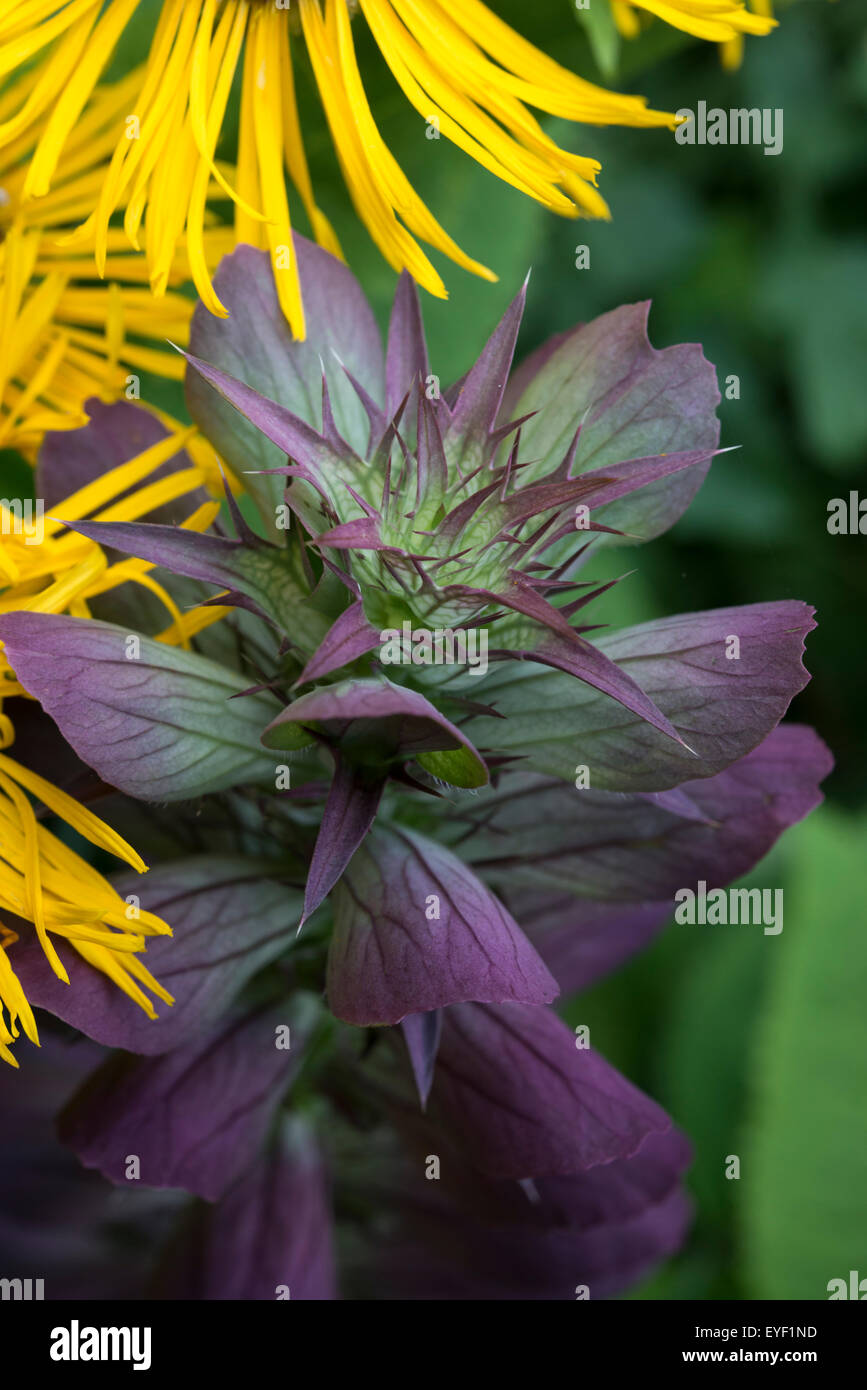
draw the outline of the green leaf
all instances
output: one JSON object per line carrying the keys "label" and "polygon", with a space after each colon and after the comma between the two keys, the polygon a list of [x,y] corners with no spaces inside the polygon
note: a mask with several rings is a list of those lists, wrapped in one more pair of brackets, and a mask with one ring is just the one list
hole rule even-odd
{"label": "green leaf", "polygon": [[[618,463],[674,453],[715,450],[720,435],[715,411],[720,401],[715,370],[696,344],[682,344],[659,350],[651,346],[647,332],[648,302],[622,306],[568,332],[544,361],[532,356],[517,370],[507,390],[505,410],[515,419],[534,413],[522,428],[522,445],[530,462],[523,475],[523,485],[538,481],[561,463],[578,433],[572,476],[609,469],[616,476]],[[645,540],[656,536],[673,524],[691,502],[708,469],[707,461],[657,481],[595,511],[593,519]]]}
{"label": "green leaf", "polygon": [[69,527],[100,544],[149,561],[174,573],[229,590],[228,603],[240,602],[268,619],[304,651],[313,652],[325,636],[331,622],[313,608],[300,566],[297,547],[289,550],[263,543],[250,545],[209,534],[192,533],[179,527],[149,523],[70,521]]}
{"label": "green leaf", "polygon": [[798,245],[778,251],[769,264],[758,297],[770,323],[785,334],[785,352],[792,383],[792,398],[808,450],[819,454],[828,467],[839,472],[862,465],[867,438],[867,395],[862,388],[867,370],[867,324],[862,309],[867,288],[867,244],[862,240],[822,237],[801,250]]}
{"label": "green leaf", "polygon": [[[342,263],[310,243],[297,243],[296,248],[309,334],[303,343],[293,339],[278,301],[273,270],[267,255],[243,245],[222,260],[213,284],[229,311],[229,318],[217,319],[200,304],[191,323],[190,352],[287,409],[318,432],[322,424],[323,374],[327,382],[335,422],[340,435],[359,452],[365,450],[370,424],[346,372],[350,372],[377,403],[384,399],[384,359],[379,329],[357,281]],[[198,372],[188,371],[186,381],[187,402],[191,416],[257,501],[270,533],[274,531],[275,507],[281,502],[288,481],[265,471],[286,466],[287,454],[216,392]]]}
{"label": "green leaf", "polygon": [[4,615],[0,621],[6,656],[26,688],[53,718],[73,750],[109,784],[139,800],[170,801],[188,799],[244,783],[273,778],[273,760],[260,749],[259,734],[279,706],[271,694],[242,695],[250,680],[192,651],[186,651],[93,619],[21,612]]}
{"label": "green leaf", "polygon": [[850,1269],[867,1278],[867,1187],[863,1175],[867,1144],[867,1052],[864,1045],[865,997],[867,993],[867,935],[864,928],[863,869],[867,819],[852,820],[826,809],[798,833],[800,849],[785,895],[786,913],[782,947],[754,1060],[755,1108],[742,1163],[744,1270],[751,1296],[760,1299],[827,1299],[831,1279],[848,1280]]}
{"label": "green leaf", "polygon": [[[694,929],[675,928],[681,973],[665,999],[665,1027],[658,1066],[667,1107],[675,1114],[695,1145],[695,1158],[689,1182],[698,1199],[700,1217],[704,1223],[714,1222],[730,1230],[733,1220],[732,1206],[738,1196],[738,1182],[725,1178],[725,1161],[728,1154],[738,1153],[754,1027],[766,974],[774,967],[767,939],[759,929],[721,928],[718,936],[710,929],[699,939],[682,935]],[[774,881],[764,872],[746,882],[762,888]]]}
{"label": "green leaf", "polygon": [[[497,664],[476,692],[502,716],[473,718],[464,730],[478,748],[523,757],[522,767],[571,781],[577,764],[587,765],[592,789],[614,791],[659,791],[696,777],[712,776],[758,745],[777,723],[808,678],[801,662],[803,636],[812,628],[811,610],[794,600],[687,614],[641,625],[601,639],[596,645],[636,682],[678,730],[689,747],[676,743],[629,709],[574,676],[522,662]],[[738,636],[740,656],[736,661],[725,657],[728,636]]]}
{"label": "green leaf", "polygon": [[487,771],[477,758],[466,748],[422,753],[416,755],[416,761],[431,774],[454,787],[470,789],[485,786],[488,780]]}
{"label": "green leaf", "polygon": [[621,37],[614,21],[611,7],[607,0],[585,0],[586,7],[579,6],[574,0],[576,18],[587,34],[594,58],[601,72],[605,77],[612,78],[618,71],[621,42]]}

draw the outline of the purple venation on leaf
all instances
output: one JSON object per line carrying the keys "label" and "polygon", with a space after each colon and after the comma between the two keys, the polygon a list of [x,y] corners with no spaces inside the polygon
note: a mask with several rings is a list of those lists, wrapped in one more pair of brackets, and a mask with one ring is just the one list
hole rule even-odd
{"label": "purple venation on leaf", "polygon": [[210,1032],[157,1058],[114,1056],[88,1080],[63,1113],[59,1129],[61,1139],[78,1154],[82,1162],[118,1184],[128,1180],[129,1155],[137,1160],[136,1176],[144,1186],[182,1188],[212,1201],[220,1197],[254,1160],[264,1140],[276,1108],[289,1085],[303,1050],[303,1040],[317,1011],[311,996],[297,995],[291,1001],[255,1013],[235,1011]]}
{"label": "purple venation on leaf", "polygon": [[71,984],[67,987],[52,971],[37,940],[30,935],[16,944],[13,967],[32,1004],[46,1009],[99,1043],[146,1055],[159,1055],[191,1042],[215,1024],[253,973],[284,952],[294,936],[301,910],[301,895],[280,881],[280,866],[273,862],[203,855],[157,865],[144,877],[129,872],[113,876],[112,885],[121,896],[134,895],[140,906],[170,922],[173,936],[149,938],[145,960],[148,969],[173,996],[174,1006],[161,1007],[159,1018],[151,1019],[103,974],[90,968],[74,951],[61,949]]}
{"label": "purple venation on leaf", "polygon": [[273,698],[265,693],[232,700],[245,689],[245,681],[234,672],[198,654],[126,632],[123,628],[91,619],[15,611],[0,617],[0,640],[4,641],[6,658],[26,688],[54,720],[77,755],[111,785],[141,800],[181,800],[258,778],[273,778],[273,762],[262,753],[258,735],[276,710]]}
{"label": "purple venation on leaf", "polygon": [[666,1113],[591,1049],[576,1045],[576,1035],[548,1008],[505,1003],[499,1005],[465,1004],[446,1010],[430,1103],[430,1115],[448,1129],[474,1166],[490,1177],[518,1179],[574,1175],[634,1155],[649,1135],[665,1133],[671,1125]]}
{"label": "purple venation on leaf", "polygon": [[503,718],[473,717],[465,727],[477,746],[522,758],[524,767],[573,782],[577,765],[586,767],[590,788],[609,791],[658,792],[719,772],[758,745],[776,727],[794,697],[810,679],[802,661],[805,638],[815,625],[811,607],[798,601],[792,600],[681,615],[628,628],[601,640],[599,648],[623,675],[634,680],[684,737],[689,747],[664,736],[639,714],[557,671],[541,671],[528,664],[512,663],[490,671],[483,694]]}
{"label": "purple venation on leaf", "polygon": [[506,890],[506,900],[567,994],[585,988],[646,945],[674,913],[676,891],[704,881],[710,891],[749,873],[782,834],[821,802],[820,784],[833,766],[829,750],[810,728],[787,724],[773,731],[760,746],[715,776],[686,783],[679,789],[687,806],[665,800],[576,789],[539,776],[514,776],[497,792],[487,794],[461,818],[476,829],[461,832],[461,850],[477,871]]}
{"label": "purple venation on leaf", "polygon": [[465,1000],[536,1003],[552,1001],[558,991],[553,979],[508,912],[464,863],[439,845],[415,833],[393,827],[374,830],[356,852],[334,893],[334,931],[328,957],[327,992],[330,1009],[342,1020],[359,1025],[396,1023],[407,1016]]}

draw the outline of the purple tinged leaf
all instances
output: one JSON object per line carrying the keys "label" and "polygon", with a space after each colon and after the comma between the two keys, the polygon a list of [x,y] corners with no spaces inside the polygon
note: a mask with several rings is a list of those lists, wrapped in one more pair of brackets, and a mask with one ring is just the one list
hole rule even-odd
{"label": "purple tinged leaf", "polygon": [[435,503],[440,503],[448,485],[448,468],[441,431],[433,405],[421,391],[418,400],[417,429],[417,471],[416,510],[421,509],[431,496]]}
{"label": "purple tinged leaf", "polygon": [[430,370],[428,354],[417,288],[408,271],[402,271],[398,281],[389,324],[386,364],[386,411],[389,417],[394,416],[409,393],[418,387],[419,381],[425,382]]}
{"label": "purple tinged leaf", "polygon": [[[361,590],[359,585],[352,575],[338,566],[331,557],[324,553],[320,555],[323,565],[330,575],[336,577],[355,599],[361,600]],[[319,588],[323,587],[328,577],[323,573]]]}
{"label": "purple tinged leaf", "polygon": [[[476,804],[481,829],[462,840],[462,851],[480,871],[489,872],[505,882],[533,884],[547,892],[569,890],[584,898],[650,902],[673,899],[674,892],[700,877],[715,888],[743,875],[758,862],[787,827],[804,816],[821,800],[819,784],[833,766],[827,748],[810,729],[785,725],[768,736],[759,747],[715,776],[684,784],[680,790],[692,810],[692,819],[640,794],[629,796],[573,786],[547,778],[515,774],[504,780],[498,792],[481,796]],[[520,853],[508,853],[517,841]]]}
{"label": "purple tinged leaf", "polygon": [[488,498],[492,497],[501,487],[500,477],[465,498],[446,516],[437,529],[437,535],[450,541],[453,545],[458,543],[463,531]]}
{"label": "purple tinged leaf", "polygon": [[581,473],[581,477],[586,483],[599,485],[599,491],[593,493],[592,508],[600,508],[620,499],[627,497],[650,484],[708,463],[716,454],[727,451],[714,448],[665,453],[657,456],[630,459],[614,464],[608,464],[604,468]]}
{"label": "purple tinged leaf", "polygon": [[475,1167],[492,1177],[520,1179],[574,1175],[634,1155],[650,1135],[668,1131],[671,1122],[663,1111],[592,1050],[576,1047],[574,1034],[550,1009],[514,1004],[462,1004],[446,1011],[430,1106],[431,1116],[449,1128]]}
{"label": "purple tinged leaf", "polygon": [[426,1012],[464,1000],[546,1002],[557,995],[554,982],[508,912],[460,860],[437,844],[409,831],[375,830],[357,851],[334,894],[335,926],[328,957],[327,990],[330,1009],[343,1021],[361,1026],[399,1023],[408,1014]]}
{"label": "purple tinged leaf", "polygon": [[331,549],[387,551],[402,554],[401,549],[384,541],[380,535],[380,520],[369,515],[339,524],[316,537],[317,544]]}
{"label": "purple tinged leaf", "polygon": [[341,877],[361,842],[368,833],[376,816],[386,779],[357,769],[338,755],[333,778],[325,805],[305,888],[303,922],[311,916]]}
{"label": "purple tinged leaf", "polygon": [[115,1055],[94,1074],[63,1112],[59,1124],[60,1139],[77,1153],[86,1168],[95,1168],[119,1185],[127,1181],[127,1156],[134,1153],[140,1160],[140,1180],[144,1186],[182,1188],[213,1201],[223,1195],[257,1157],[276,1107],[290,1082],[318,1007],[311,995],[295,995],[292,1001],[266,1011],[232,1016],[206,1036],[154,1059]]}
{"label": "purple tinged leaf", "polygon": [[[506,501],[507,517],[506,528],[550,508],[568,504],[583,496],[589,499],[587,505],[590,511],[601,509],[658,481],[710,461],[719,450],[709,449],[667,454],[655,457],[627,460],[596,471],[587,472],[576,478],[567,478],[571,467],[571,455],[563,466],[564,478],[557,482],[540,483],[524,488]],[[567,521],[551,532],[542,550],[575,532],[575,520],[571,515]],[[613,528],[588,521],[581,530],[611,534]]]}
{"label": "purple tinged leaf", "polygon": [[[104,402],[93,396],[84,403],[89,422],[79,429],[46,433],[39,452],[36,473],[36,495],[44,500],[46,514],[52,513],[75,493],[169,437],[170,431],[149,411],[128,401]],[[152,519],[169,521],[180,518],[208,500],[208,494],[202,486],[150,513]],[[176,455],[152,471],[144,481],[148,486],[177,472],[194,468],[193,460],[181,449]],[[116,493],[113,502],[129,496],[133,489],[128,488]]]}
{"label": "purple tinged leaf", "polygon": [[[598,649],[632,679],[683,734],[695,754],[661,735],[648,723],[587,685],[555,672],[544,673],[530,663],[505,663],[488,671],[484,695],[506,720],[472,719],[465,727],[474,741],[496,753],[521,755],[527,768],[572,781],[576,764],[588,766],[591,786],[598,790],[661,792],[696,777],[712,776],[757,746],[778,723],[792,699],[810,679],[802,663],[805,636],[814,626],[811,607],[794,600],[686,614],[646,624],[601,638]],[[738,659],[727,657],[732,635],[740,642]]]}
{"label": "purple tinged leaf", "polygon": [[342,368],[367,416],[369,424],[369,431],[366,454],[371,457],[387,437],[389,430],[389,418],[379,405],[373,399],[353,374],[341,363]]}
{"label": "purple tinged leaf", "polygon": [[529,618],[560,636],[567,643],[577,636],[565,617],[538,592],[532,583],[516,572],[511,571],[507,585],[497,591],[460,584],[450,586],[444,591],[449,595],[485,600],[489,603],[505,606]]}
{"label": "purple tinged leaf", "polygon": [[328,381],[323,364],[321,385],[322,405],[322,436],[337,456],[341,457],[350,452],[350,447],[345,439],[341,436],[336,423],[329,390]]}
{"label": "purple tinged leaf", "polygon": [[148,561],[178,574],[227,589],[231,596],[225,600],[247,608],[285,631],[295,608],[308,597],[298,587],[288,570],[285,557],[277,548],[261,542],[255,547],[216,536],[200,534],[175,526],[134,523],[76,522],[66,522],[70,528],[101,544]]}
{"label": "purple tinged leaf", "polygon": [[488,438],[494,429],[508,378],[526,299],[526,281],[462,384],[455,401],[446,439],[449,456],[464,472],[468,463],[474,467],[483,461],[482,455],[488,444]]}
{"label": "purple tinged leaf", "polygon": [[[560,608],[561,613],[570,618],[610,589],[614,587],[630,575],[626,574],[593,588],[579,597],[564,604]],[[570,583],[564,583],[563,588],[584,587],[584,585],[574,585]]]}
{"label": "purple tinged leaf", "polygon": [[233,700],[246,686],[244,678],[195,653],[132,634],[120,627],[90,619],[19,612],[0,616],[0,639],[5,645],[5,656],[24,686],[54,720],[72,749],[107,783],[140,800],[168,801],[186,799],[249,781],[273,777],[273,762],[262,753],[259,741],[261,729],[276,707],[272,696],[265,694]]}
{"label": "purple tinged leaf", "polygon": [[554,482],[541,483],[522,488],[503,500],[502,507],[504,527],[510,527],[550,510],[563,508],[583,497],[593,498],[592,505],[597,505],[595,497],[608,491],[606,484],[617,482],[612,476],[587,477]]}
{"label": "purple tinged leaf", "polygon": [[294,1118],[284,1120],[277,1138],[215,1206],[196,1211],[158,1279],[159,1296],[171,1299],[267,1301],[333,1301],[338,1297],[331,1227],[330,1197],[321,1153],[301,1120]]}
{"label": "purple tinged leaf", "polygon": [[326,735],[341,740],[342,745],[364,743],[383,763],[390,759],[447,750],[459,751],[462,760],[454,765],[468,780],[455,784],[476,787],[487,783],[487,771],[481,758],[464,734],[419,693],[384,679],[352,678],[308,692],[290,704],[267,727],[261,735],[265,748],[282,748],[286,725],[319,726]]}
{"label": "purple tinged leaf", "polygon": [[188,353],[184,353],[187,362],[231,405],[236,409],[286,455],[305,471],[311,480],[328,482],[332,488],[336,485],[342,471],[354,468],[359,460],[348,448],[345,455],[338,453],[333,444],[304,420],[284,407],[216,367]]}
{"label": "purple tinged leaf", "polygon": [[338,669],[355,661],[380,645],[380,633],[367,621],[361,601],[349,605],[331,627],[322,642],[308,662],[295,685],[302,685],[318,680]]}
{"label": "purple tinged leaf", "polygon": [[442,1010],[434,1010],[426,1012],[408,1015],[400,1022],[420,1100],[422,1109],[426,1107],[433,1080],[438,1049],[442,1031]]}
{"label": "purple tinged leaf", "polygon": [[[462,840],[461,848],[479,873],[488,874],[507,894],[510,908],[539,949],[566,993],[585,988],[645,945],[674,914],[676,891],[705,882],[709,890],[725,886],[754,869],[784,831],[807,815],[822,800],[819,785],[833,765],[828,749],[810,728],[785,724],[771,733],[760,746],[717,775],[685,784],[679,790],[693,812],[688,818],[669,804],[670,792],[656,798],[580,790],[535,778],[519,777],[479,807],[480,829]],[[503,847],[518,841],[522,853],[508,857]]]}
{"label": "purple tinged leaf", "polygon": [[[320,423],[322,361],[325,365],[336,427],[357,453],[364,453],[369,430],[366,414],[348,377],[350,372],[374,402],[385,404],[383,351],[377,323],[358,283],[348,267],[308,240],[295,234],[293,240],[307,316],[307,338],[302,343],[293,339],[278,301],[269,254],[243,245],[222,260],[215,277],[215,287],[230,316],[219,320],[199,305],[192,320],[190,348],[195,355],[271,398],[318,431]],[[191,415],[232,470],[245,478],[245,486],[255,493],[264,518],[273,526],[274,508],[283,499],[278,479],[247,472],[275,468],[286,462],[279,449],[218,396],[202,377],[191,371],[187,373],[187,397]]]}
{"label": "purple tinged leaf", "polygon": [[268,548],[269,542],[262,539],[258,532],[249,525],[233,492],[222,466],[220,466],[220,473],[225,501],[238,542],[255,549],[260,548]]}
{"label": "purple tinged leaf", "polygon": [[[492,445],[497,445],[514,433],[519,432],[526,421],[532,418],[534,412],[527,414],[498,427],[491,432],[490,438]],[[577,443],[577,432],[575,442]]]}
{"label": "purple tinged leaf", "polygon": [[37,941],[28,936],[13,948],[13,966],[30,1001],[102,1044],[146,1055],[157,1055],[189,1043],[214,1024],[253,974],[281,954],[293,939],[302,904],[301,894],[279,881],[279,864],[204,855],[156,866],[144,877],[127,873],[113,877],[112,884],[121,897],[134,894],[143,909],[163,917],[172,926],[173,936],[151,938],[142,962],[174,998],[174,1006],[163,1008],[159,1019],[149,1019],[115,984],[72,952],[63,954],[72,988],[63,985],[52,972]]}
{"label": "purple tinged leaf", "polygon": [[669,738],[691,751],[673,725],[631,677],[572,628],[562,611],[550,604],[521,576],[515,574],[508,588],[494,592],[463,585],[450,586],[448,591],[487,599],[520,613],[550,629],[532,648],[515,652],[505,650],[502,655],[522,660],[526,658],[559,668],[615,700]]}
{"label": "purple tinged leaf", "polygon": [[569,673],[616,701],[656,729],[683,746],[689,752],[693,751],[671,723],[633,679],[599,649],[574,631],[568,642],[559,632],[545,637],[528,655],[534,659]]}
{"label": "purple tinged leaf", "polygon": [[344,483],[345,489],[356,503],[362,510],[366,517],[375,519],[381,521],[381,515],[379,511],[365,500],[363,496],[348,483]]}
{"label": "purple tinged leaf", "polygon": [[[563,456],[579,424],[581,432],[574,471],[583,476],[588,470],[616,472],[621,462],[696,450],[707,457],[717,447],[719,428],[715,413],[720,400],[715,372],[697,345],[680,345],[660,350],[652,348],[647,336],[648,303],[624,306],[561,336],[535,354],[513,377],[503,408],[504,418],[530,411],[538,412],[523,430],[525,455],[537,461],[528,472],[533,482],[545,478]],[[611,503],[599,519],[615,529],[647,539],[667,529],[685,510],[706,475],[707,463],[702,461],[649,484],[636,494]]]}

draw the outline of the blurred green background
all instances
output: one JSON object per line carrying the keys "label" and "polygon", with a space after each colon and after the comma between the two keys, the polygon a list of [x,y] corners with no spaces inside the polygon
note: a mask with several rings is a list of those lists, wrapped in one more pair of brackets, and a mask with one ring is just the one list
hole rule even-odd
{"label": "blurred green background", "polygon": [[[687,1249],[634,1296],[654,1298],[827,1298],[827,1282],[857,1268],[867,1278],[867,1007],[867,879],[867,742],[863,728],[867,537],[828,535],[828,502],[856,490],[867,498],[867,232],[863,214],[867,169],[867,6],[804,0],[780,10],[781,26],[768,38],[748,41],[742,69],[724,73],[716,49],[653,22],[636,42],[596,48],[611,70],[600,74],[582,17],[568,0],[493,0],[493,8],[560,61],[586,75],[648,96],[655,107],[770,107],[784,110],[784,152],[771,158],[758,147],[680,146],[669,132],[600,131],[548,122],[566,147],[602,159],[601,187],[614,212],[611,224],[560,221],[486,174],[444,140],[429,141],[358,23],[359,58],[383,137],[438,218],[468,252],[492,266],[501,279],[492,287],[437,259],[451,291],[449,303],[425,301],[434,370],[447,382],[465,371],[531,266],[529,309],[518,351],[623,302],[652,298],[651,339],[655,346],[699,340],[723,379],[738,375],[741,397],[721,404],[723,443],[741,448],[718,459],[691,510],[668,535],[640,550],[602,555],[588,573],[607,577],[636,565],[638,573],[612,593],[598,619],[616,626],[676,612],[795,596],[816,604],[819,626],[808,642],[807,664],[814,677],[790,716],[815,725],[837,757],[824,807],[790,834],[749,881],[785,890],[785,929],[778,938],[734,929],[718,935],[672,926],[651,950],[566,1010],[571,1022],[589,1022],[594,1044],[668,1108],[694,1140],[696,1223]],[[317,194],[384,323],[395,281],[350,210],[305,62],[296,44],[305,139]],[[142,396],[183,415],[181,392],[148,380]],[[132,28],[114,64],[115,75],[141,52],[141,36]],[[589,269],[574,267],[578,245],[590,247]],[[731,1155],[740,1158],[740,1179],[724,1176]]]}

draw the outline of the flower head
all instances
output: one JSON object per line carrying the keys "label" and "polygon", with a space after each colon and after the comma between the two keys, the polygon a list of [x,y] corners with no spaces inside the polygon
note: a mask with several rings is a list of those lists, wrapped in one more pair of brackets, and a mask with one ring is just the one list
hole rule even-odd
{"label": "flower head", "polygon": [[749,5],[740,0],[610,0],[612,16],[617,29],[627,40],[637,37],[641,31],[642,19],[658,18],[687,34],[719,44],[723,66],[735,69],[741,63],[745,35],[765,36],[777,25],[773,15],[773,0],[750,0]]}
{"label": "flower head", "polygon": [[[282,308],[297,338],[305,337],[306,321],[292,249],[290,213],[284,182],[285,166],[320,244],[338,254],[336,235],[315,199],[304,150],[293,75],[295,45],[305,47],[341,168],[356,210],[390,265],[407,271],[432,294],[445,297],[444,282],[419,243],[426,242],[472,272],[494,279],[492,272],[461,250],[417,195],[385,143],[367,101],[350,24],[357,8],[410,105],[437,136],[444,135],[498,177],[554,211],[567,216],[607,217],[607,206],[595,187],[598,162],[561,149],[532,114],[534,109],[583,123],[671,127],[675,117],[649,110],[644,99],[608,92],[574,75],[517,34],[480,0],[331,0],[303,0],[289,10],[258,0],[163,0],[147,63],[125,86],[127,106],[114,122],[112,161],[103,179],[91,184],[79,247],[91,243],[102,275],[113,239],[111,215],[125,206],[124,229],[132,246],[145,245],[152,288],[159,296],[170,281],[176,248],[185,230],[191,270],[203,302],[217,315],[227,311],[212,284],[201,231],[212,191],[235,201],[235,238],[271,250]],[[0,71],[38,54],[39,62],[0,135],[43,121],[24,191],[37,200],[50,194],[78,133],[82,110],[138,0],[68,0],[60,5],[0,6]],[[241,72],[241,107],[237,175],[215,156],[236,72]]]}
{"label": "flower head", "polygon": [[775,27],[769,0],[757,0],[749,6],[741,0],[611,0],[616,24],[625,37],[634,37],[639,31],[639,22],[636,10],[658,17],[674,27],[696,37],[715,42],[724,43],[735,41],[747,34],[763,36]]}
{"label": "flower head", "polygon": [[[70,245],[70,231],[87,215],[94,190],[108,174],[108,159],[138,79],[136,74],[96,92],[67,143],[64,158],[49,193],[35,200],[31,194],[34,149],[51,134],[53,119],[36,100],[42,84],[30,74],[9,84],[0,97],[0,303],[3,327],[0,354],[0,448],[14,448],[33,459],[45,431],[77,428],[86,421],[84,402],[93,395],[105,399],[122,395],[141,371],[178,378],[177,360],[164,341],[187,342],[192,303],[174,289],[158,302],[149,291],[145,269],[120,228],[107,228],[101,272],[108,283],[93,283],[93,238],[79,238]],[[190,277],[184,241],[173,245],[167,283],[176,288]],[[210,228],[205,234],[206,260],[213,266],[228,247],[228,232]]]}
{"label": "flower head", "polygon": [[[243,302],[255,280],[260,308],[271,276],[264,259],[241,247],[225,264],[219,275],[236,317],[228,328],[200,316],[193,341],[212,361],[190,355],[191,366],[290,460],[268,474],[291,479],[284,500],[324,563],[337,572],[358,603],[343,613],[327,636],[295,624],[295,643],[318,639],[297,683],[316,681],[377,644],[377,634],[409,625],[441,629],[484,627],[498,657],[536,660],[566,670],[621,700],[675,739],[673,728],[587,639],[575,619],[601,591],[569,574],[587,558],[587,542],[595,536],[655,533],[679,514],[703,478],[718,437],[715,375],[698,350],[683,348],[657,353],[646,339],[646,306],[619,311],[569,337],[530,381],[509,375],[524,303],[522,290],[466,378],[447,389],[430,370],[416,293],[408,276],[398,286],[385,361],[367,357],[365,385],[340,358],[324,369],[310,347],[299,349],[305,377],[317,381],[321,403],[298,391],[299,413],[264,397],[216,364],[235,357],[235,345],[248,337]],[[368,338],[367,312],[327,257],[297,241],[311,294],[328,292],[344,309],[343,337]],[[210,392],[192,379],[191,402],[200,424],[230,462],[239,455]],[[624,428],[646,392],[659,392],[641,427]]]}

